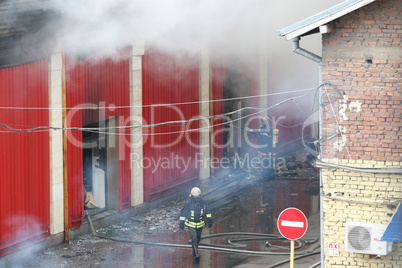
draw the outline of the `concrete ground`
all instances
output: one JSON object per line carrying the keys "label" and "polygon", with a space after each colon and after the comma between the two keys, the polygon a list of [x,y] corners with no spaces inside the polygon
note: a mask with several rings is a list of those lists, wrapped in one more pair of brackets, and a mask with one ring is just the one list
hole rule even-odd
{"label": "concrete ground", "polygon": [[[274,180],[255,178],[242,174],[222,183],[217,182],[204,190],[205,199],[213,205],[214,224],[212,228],[204,228],[202,243],[200,247],[201,259],[199,263],[195,263],[188,242],[189,236],[187,231],[178,229],[179,212],[186,195],[169,203],[106,228],[96,228],[96,234],[87,234],[66,244],[62,244],[49,248],[10,265],[8,267],[112,267],[235,267],[289,267],[289,242],[281,237],[276,226],[277,217],[284,208],[291,207],[298,207],[305,213],[309,221],[307,233],[296,243],[297,247],[295,253],[297,258],[305,253],[319,252],[319,199],[311,189],[313,184],[311,173],[304,168],[302,172],[292,168],[293,176],[279,176]],[[295,267],[312,267],[320,261],[320,254],[314,254],[295,261]],[[296,177],[295,173],[304,174]],[[116,240],[101,238],[106,237]],[[219,185],[218,189],[213,187]]]}

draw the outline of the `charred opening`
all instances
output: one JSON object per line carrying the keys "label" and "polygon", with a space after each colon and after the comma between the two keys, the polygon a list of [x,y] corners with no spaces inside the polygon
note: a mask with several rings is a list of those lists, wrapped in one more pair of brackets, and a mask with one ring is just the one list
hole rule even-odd
{"label": "charred opening", "polygon": [[[97,213],[106,210],[117,210],[119,206],[118,195],[118,157],[117,134],[110,132],[98,132],[85,131],[83,134],[83,140],[84,144],[83,149],[83,169],[84,209],[90,213]],[[94,128],[98,129],[100,125],[103,126],[113,126],[115,119],[111,119],[101,122],[85,126],[87,128]]]}

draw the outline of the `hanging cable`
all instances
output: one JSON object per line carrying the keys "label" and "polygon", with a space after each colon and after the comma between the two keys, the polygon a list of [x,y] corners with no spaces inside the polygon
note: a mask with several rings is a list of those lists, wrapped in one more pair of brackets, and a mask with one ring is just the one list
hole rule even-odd
{"label": "hanging cable", "polygon": [[34,132],[40,130],[46,129],[59,130],[74,130],[89,131],[102,130],[102,131],[114,129],[120,130],[123,129],[148,128],[167,125],[171,125],[188,123],[196,121],[211,119],[212,118],[226,116],[248,110],[267,110],[270,108],[256,107],[245,107],[234,111],[223,114],[210,116],[198,117],[186,120],[169,121],[165,122],[152,124],[142,125],[123,126],[111,127],[92,128],[78,127],[71,127],[65,128],[57,127],[43,126],[26,129],[20,129],[14,128],[8,125],[0,123],[0,127],[1,126],[11,132],[18,133],[27,133]]}
{"label": "hanging cable", "polygon": [[[215,127],[232,124],[233,123],[250,117],[255,116],[264,112],[268,110],[266,109],[260,111],[243,116],[235,119],[229,120],[225,122],[217,124],[214,124],[204,127],[197,128],[178,131],[167,132],[155,133],[117,133],[119,132],[114,133],[103,131],[98,131],[94,130],[94,131],[85,130],[85,132],[97,133],[102,134],[106,134],[126,136],[128,135],[133,136],[149,136],[164,135],[179,134],[183,133],[196,132],[204,130],[208,130],[210,128]],[[238,126],[232,125],[236,128]]]}
{"label": "hanging cable", "polygon": [[393,168],[385,167],[369,168],[365,168],[353,166],[348,166],[332,163],[322,161],[319,161],[315,162],[314,166],[318,168],[331,168],[342,169],[359,172],[377,174],[402,174],[402,168]]}
{"label": "hanging cable", "polygon": [[349,157],[349,159],[352,159],[350,153],[348,146],[346,143],[346,137],[343,132],[343,131],[340,130],[340,126],[341,127],[336,114],[335,113],[334,109],[332,105],[331,100],[327,91],[325,94],[327,97],[328,98],[331,109],[332,112],[335,119],[335,121],[337,125],[340,132],[340,134],[343,140],[345,140],[345,145],[347,153]]}
{"label": "hanging cable", "polygon": [[154,104],[144,105],[122,106],[117,106],[111,105],[107,106],[75,107],[63,107],[59,108],[43,107],[10,107],[6,106],[0,107],[0,109],[21,110],[61,110],[65,109],[70,110],[87,110],[110,109],[119,109],[138,108],[157,107],[170,106],[187,105],[207,103],[221,102],[228,101],[249,99],[280,95],[295,93],[307,91],[311,91],[317,89],[318,87],[302,89],[297,90],[281,92],[256,95],[240,97],[229,98],[223,99],[210,100],[200,101],[184,102],[174,103],[168,103]]}
{"label": "hanging cable", "polygon": [[[166,125],[179,124],[187,123],[195,121],[205,120],[213,118],[227,116],[244,111],[249,110],[259,110],[263,112],[278,106],[289,101],[306,96],[309,92],[295,97],[294,97],[283,100],[269,107],[244,107],[234,111],[223,114],[208,116],[200,117],[184,120],[171,121],[159,123],[144,125],[121,126],[113,127],[91,128],[77,127],[73,127],[63,128],[59,127],[43,126],[26,129],[20,129],[14,128],[8,125],[0,123],[0,127],[1,126],[10,132],[17,133],[28,133],[35,132],[41,130],[47,129],[56,130],[67,130],[92,131],[104,131],[114,129],[120,130],[125,129],[148,128]],[[227,124],[226,122],[221,124]],[[198,131],[198,129],[193,131]]]}
{"label": "hanging cable", "polygon": [[323,197],[327,199],[330,199],[336,201],[340,201],[350,203],[360,204],[369,205],[375,205],[379,206],[379,205],[383,206],[396,205],[402,202],[402,199],[398,199],[394,201],[388,200],[381,202],[370,201],[358,200],[349,199],[345,198],[335,197],[331,196],[330,193],[326,193],[328,194],[323,194]]}

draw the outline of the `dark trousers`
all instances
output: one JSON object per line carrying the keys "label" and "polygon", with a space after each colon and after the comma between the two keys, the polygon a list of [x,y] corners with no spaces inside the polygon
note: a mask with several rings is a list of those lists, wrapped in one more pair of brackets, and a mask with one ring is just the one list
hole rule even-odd
{"label": "dark trousers", "polygon": [[191,240],[191,245],[197,247],[201,240],[201,235],[203,228],[194,228],[188,227],[189,232]]}

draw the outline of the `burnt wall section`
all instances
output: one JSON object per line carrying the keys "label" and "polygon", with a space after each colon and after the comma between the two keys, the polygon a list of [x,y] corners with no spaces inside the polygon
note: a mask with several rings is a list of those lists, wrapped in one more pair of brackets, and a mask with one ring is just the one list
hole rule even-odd
{"label": "burnt wall section", "polygon": [[[118,167],[114,164],[109,165],[109,168],[118,168],[118,176],[112,179],[118,180],[119,210],[128,210],[131,206],[131,182],[130,159],[130,137],[123,128],[129,125],[130,116],[129,103],[130,90],[128,49],[122,49],[114,57],[97,61],[90,58],[84,59],[77,59],[70,57],[66,57],[66,84],[67,126],[79,128],[95,123],[95,130],[100,136],[113,135],[119,138],[114,145],[119,148],[118,161]],[[67,130],[68,140],[68,173],[70,228],[74,229],[80,227],[83,223],[84,210],[83,189],[83,155],[82,151],[84,146],[81,130]],[[98,130],[96,127],[106,127],[105,121],[116,118],[118,125],[122,129]]]}
{"label": "burnt wall section", "polygon": [[330,33],[323,36],[323,81],[336,85],[330,89],[324,89],[323,96],[324,105],[323,114],[323,137],[330,137],[339,133],[335,138],[330,139],[323,144],[323,158],[355,159],[398,162],[402,161],[402,123],[401,119],[402,107],[402,60],[400,54],[401,50],[402,24],[402,2],[397,0],[389,1],[377,1],[345,16],[336,21],[334,30]]}

